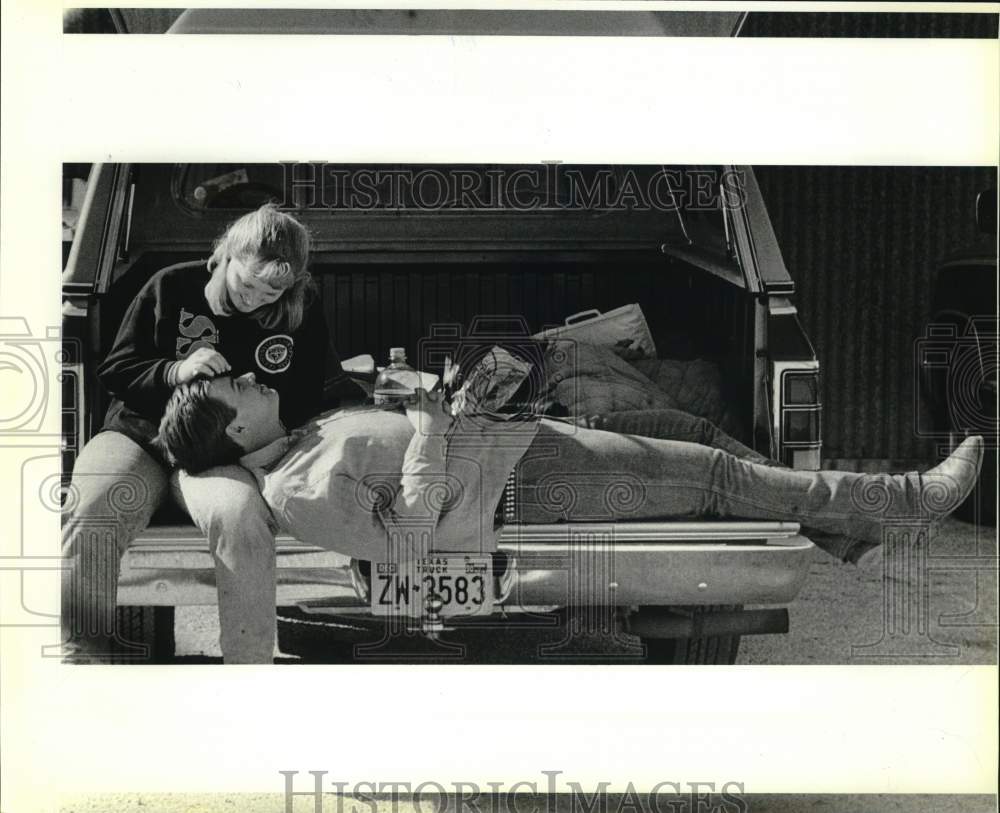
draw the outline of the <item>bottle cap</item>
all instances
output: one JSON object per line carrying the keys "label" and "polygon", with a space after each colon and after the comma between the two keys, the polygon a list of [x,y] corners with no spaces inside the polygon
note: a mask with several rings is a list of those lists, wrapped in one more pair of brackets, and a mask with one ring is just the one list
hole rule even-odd
{"label": "bottle cap", "polygon": [[390,361],[395,360],[405,360],[406,356],[406,352],[404,347],[391,347],[389,350],[389,355]]}

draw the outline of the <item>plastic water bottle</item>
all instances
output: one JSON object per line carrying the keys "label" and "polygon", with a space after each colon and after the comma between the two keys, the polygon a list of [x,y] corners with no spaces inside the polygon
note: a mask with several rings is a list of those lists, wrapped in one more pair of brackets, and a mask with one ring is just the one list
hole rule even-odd
{"label": "plastic water bottle", "polygon": [[374,404],[379,405],[385,405],[399,403],[413,395],[420,382],[419,374],[406,361],[405,347],[392,347],[389,352],[389,365],[380,372],[375,381],[373,390]]}

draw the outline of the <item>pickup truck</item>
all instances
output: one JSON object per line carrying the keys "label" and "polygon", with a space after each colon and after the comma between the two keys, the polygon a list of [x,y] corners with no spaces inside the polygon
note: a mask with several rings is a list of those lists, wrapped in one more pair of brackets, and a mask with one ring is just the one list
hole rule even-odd
{"label": "pickup truck", "polygon": [[[357,166],[288,164],[99,164],[92,166],[63,277],[63,473],[68,478],[80,448],[100,428],[109,399],[94,375],[129,302],[152,273],[176,262],[208,257],[214,238],[238,215],[271,199],[305,223],[313,237],[312,264],[339,356],[369,353],[381,359],[391,345],[419,349],[444,326],[460,337],[502,317],[536,331],[562,323],[569,313],[639,303],[662,359],[712,365],[728,432],[773,458],[798,468],[818,469],[821,450],[818,363],[794,306],[795,286],[783,262],[752,168],[733,166]],[[813,546],[795,523],[759,521],[673,521],[529,525],[518,522],[514,493],[510,488],[497,508],[503,525],[496,562],[496,604],[489,618],[410,619],[427,636],[441,636],[464,624],[512,625],[590,613],[639,638],[651,663],[734,663],[741,635],[788,631],[788,609],[807,576]],[[216,604],[213,563],[205,540],[184,514],[164,509],[125,554],[119,581],[119,625],[124,637],[149,644],[153,661],[170,659],[174,643],[174,607]],[[277,540],[279,613],[295,618],[336,617],[353,629],[384,637],[389,620],[372,613],[370,565],[281,535]],[[430,207],[414,192],[393,195],[383,179],[429,177],[464,180],[466,190],[503,178],[507,189],[497,196],[444,194]]]}

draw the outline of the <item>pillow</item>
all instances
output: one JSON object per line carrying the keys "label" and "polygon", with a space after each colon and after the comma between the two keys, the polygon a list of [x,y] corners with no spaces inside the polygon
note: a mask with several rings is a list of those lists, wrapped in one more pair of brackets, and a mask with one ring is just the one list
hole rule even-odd
{"label": "pillow", "polygon": [[613,349],[616,354],[626,359],[656,358],[657,352],[650,330],[640,306],[634,303],[616,308],[603,314],[594,309],[575,314],[567,318],[564,325],[548,329],[534,335],[533,338],[542,340],[564,338]]}

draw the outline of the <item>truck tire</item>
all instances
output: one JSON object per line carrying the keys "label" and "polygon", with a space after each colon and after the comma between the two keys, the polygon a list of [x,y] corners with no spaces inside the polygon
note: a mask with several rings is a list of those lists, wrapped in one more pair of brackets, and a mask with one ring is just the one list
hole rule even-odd
{"label": "truck tire", "polygon": [[340,664],[353,662],[355,646],[359,638],[358,632],[347,623],[333,616],[307,613],[295,606],[277,607],[277,638],[278,650],[284,655],[299,659],[309,663]]}
{"label": "truck tire", "polygon": [[[640,637],[640,641],[645,647],[644,663],[655,665],[730,665],[736,663],[741,637],[740,635],[717,635],[694,638],[673,638],[665,639],[649,637]],[[686,608],[677,608],[696,616],[721,611],[740,611],[743,605],[712,605]]]}
{"label": "truck tire", "polygon": [[[116,611],[118,636],[126,643],[119,646],[119,651],[112,656],[112,662],[119,663],[161,664],[169,663],[175,654],[175,639],[174,630],[175,608],[171,606],[119,606]],[[145,656],[141,650],[142,644],[148,648]]]}

